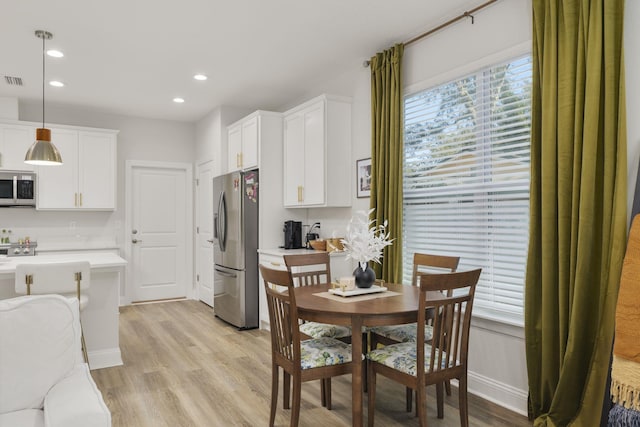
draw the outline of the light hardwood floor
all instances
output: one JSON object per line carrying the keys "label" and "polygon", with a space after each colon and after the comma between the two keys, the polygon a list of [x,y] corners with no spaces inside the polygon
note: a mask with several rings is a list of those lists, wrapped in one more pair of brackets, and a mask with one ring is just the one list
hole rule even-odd
{"label": "light hardwood floor", "polygon": [[[124,366],[91,371],[112,413],[114,427],[239,426],[267,426],[269,417],[271,377],[270,346],[269,332],[262,330],[239,331],[214,317],[211,308],[197,301],[179,301],[121,307],[120,324],[120,342]],[[333,380],[333,408],[330,412],[320,405],[318,382],[303,383],[300,426],[351,426],[351,384],[349,375]],[[404,388],[379,376],[377,391],[375,425],[380,426],[418,426],[417,418],[404,411]],[[525,417],[469,395],[470,426],[531,426]],[[459,426],[456,388],[451,395],[445,398],[445,419],[437,420],[433,387],[429,387],[427,416],[429,425],[439,427]],[[276,426],[288,426],[290,411],[282,409],[282,389],[280,389]]]}

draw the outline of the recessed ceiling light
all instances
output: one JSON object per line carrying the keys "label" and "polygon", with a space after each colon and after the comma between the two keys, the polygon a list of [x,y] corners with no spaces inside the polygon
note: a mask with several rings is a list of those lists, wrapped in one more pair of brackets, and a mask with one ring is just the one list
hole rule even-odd
{"label": "recessed ceiling light", "polygon": [[60,58],[64,56],[64,55],[61,51],[55,50],[48,50],[47,53],[47,55],[52,56],[50,57]]}
{"label": "recessed ceiling light", "polygon": [[207,80],[207,76],[203,74],[195,74],[193,78],[197,80],[202,81]]}
{"label": "recessed ceiling light", "polygon": [[49,82],[50,86],[57,87],[63,87],[65,86],[63,82],[57,81],[51,81]]}
{"label": "recessed ceiling light", "polygon": [[178,103],[183,103],[186,101],[183,98],[177,97],[173,99],[173,102]]}

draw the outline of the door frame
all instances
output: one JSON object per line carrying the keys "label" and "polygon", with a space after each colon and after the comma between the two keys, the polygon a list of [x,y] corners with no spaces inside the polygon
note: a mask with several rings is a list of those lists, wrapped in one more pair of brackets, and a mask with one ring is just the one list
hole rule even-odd
{"label": "door frame", "polygon": [[[196,173],[195,177],[196,185],[194,193],[194,216],[195,220],[194,243],[194,276],[201,272],[206,268],[210,268],[212,277],[211,304],[213,308],[213,268],[214,264],[213,255],[213,244],[211,244],[212,254],[208,264],[200,266],[200,233],[198,229],[204,221],[212,221],[213,217],[207,218],[200,218],[201,204],[203,202],[200,198],[200,186],[205,184],[199,182],[201,171],[209,169],[213,179],[215,176],[215,163],[212,159],[196,164]],[[194,298],[208,305],[208,303],[202,300],[200,281],[199,283],[196,276],[194,280],[196,291]],[[208,195],[213,199],[213,194]],[[213,202],[210,207],[213,209]]]}
{"label": "door frame", "polygon": [[[142,167],[171,170],[180,170],[185,172],[186,217],[185,232],[185,241],[186,259],[193,262],[186,262],[185,268],[186,274],[186,297],[193,300],[197,294],[196,285],[194,279],[194,264],[193,259],[194,231],[193,193],[195,186],[195,182],[193,178],[193,167],[192,163],[155,161],[125,160],[125,223],[123,247],[126,261],[130,263],[132,259],[132,245],[130,237],[130,231],[132,228],[132,209],[133,205],[132,200],[133,195],[132,187],[133,169],[137,167]],[[126,280],[124,288],[124,293],[121,297],[121,305],[130,305],[132,300],[133,268],[126,268]]]}

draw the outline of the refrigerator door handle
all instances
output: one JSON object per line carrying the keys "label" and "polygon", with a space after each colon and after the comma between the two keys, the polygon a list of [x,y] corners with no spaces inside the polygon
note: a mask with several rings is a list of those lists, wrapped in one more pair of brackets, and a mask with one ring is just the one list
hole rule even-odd
{"label": "refrigerator door handle", "polygon": [[214,213],[213,229],[214,239],[218,239],[218,212]]}
{"label": "refrigerator door handle", "polygon": [[220,275],[225,277],[236,278],[237,276],[236,274],[227,272],[228,271],[221,270],[217,268],[214,268],[215,272],[219,273]]}
{"label": "refrigerator door handle", "polygon": [[226,206],[225,193],[223,190],[220,195],[218,206],[218,220],[216,221],[220,250],[224,252],[226,249],[227,232],[226,228]]}

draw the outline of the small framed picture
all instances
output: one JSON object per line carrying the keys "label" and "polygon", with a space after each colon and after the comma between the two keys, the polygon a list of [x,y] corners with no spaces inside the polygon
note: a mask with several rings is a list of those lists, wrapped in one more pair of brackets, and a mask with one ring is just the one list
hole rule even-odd
{"label": "small framed picture", "polygon": [[371,158],[357,160],[356,164],[357,194],[357,198],[363,198],[370,197],[371,185]]}

